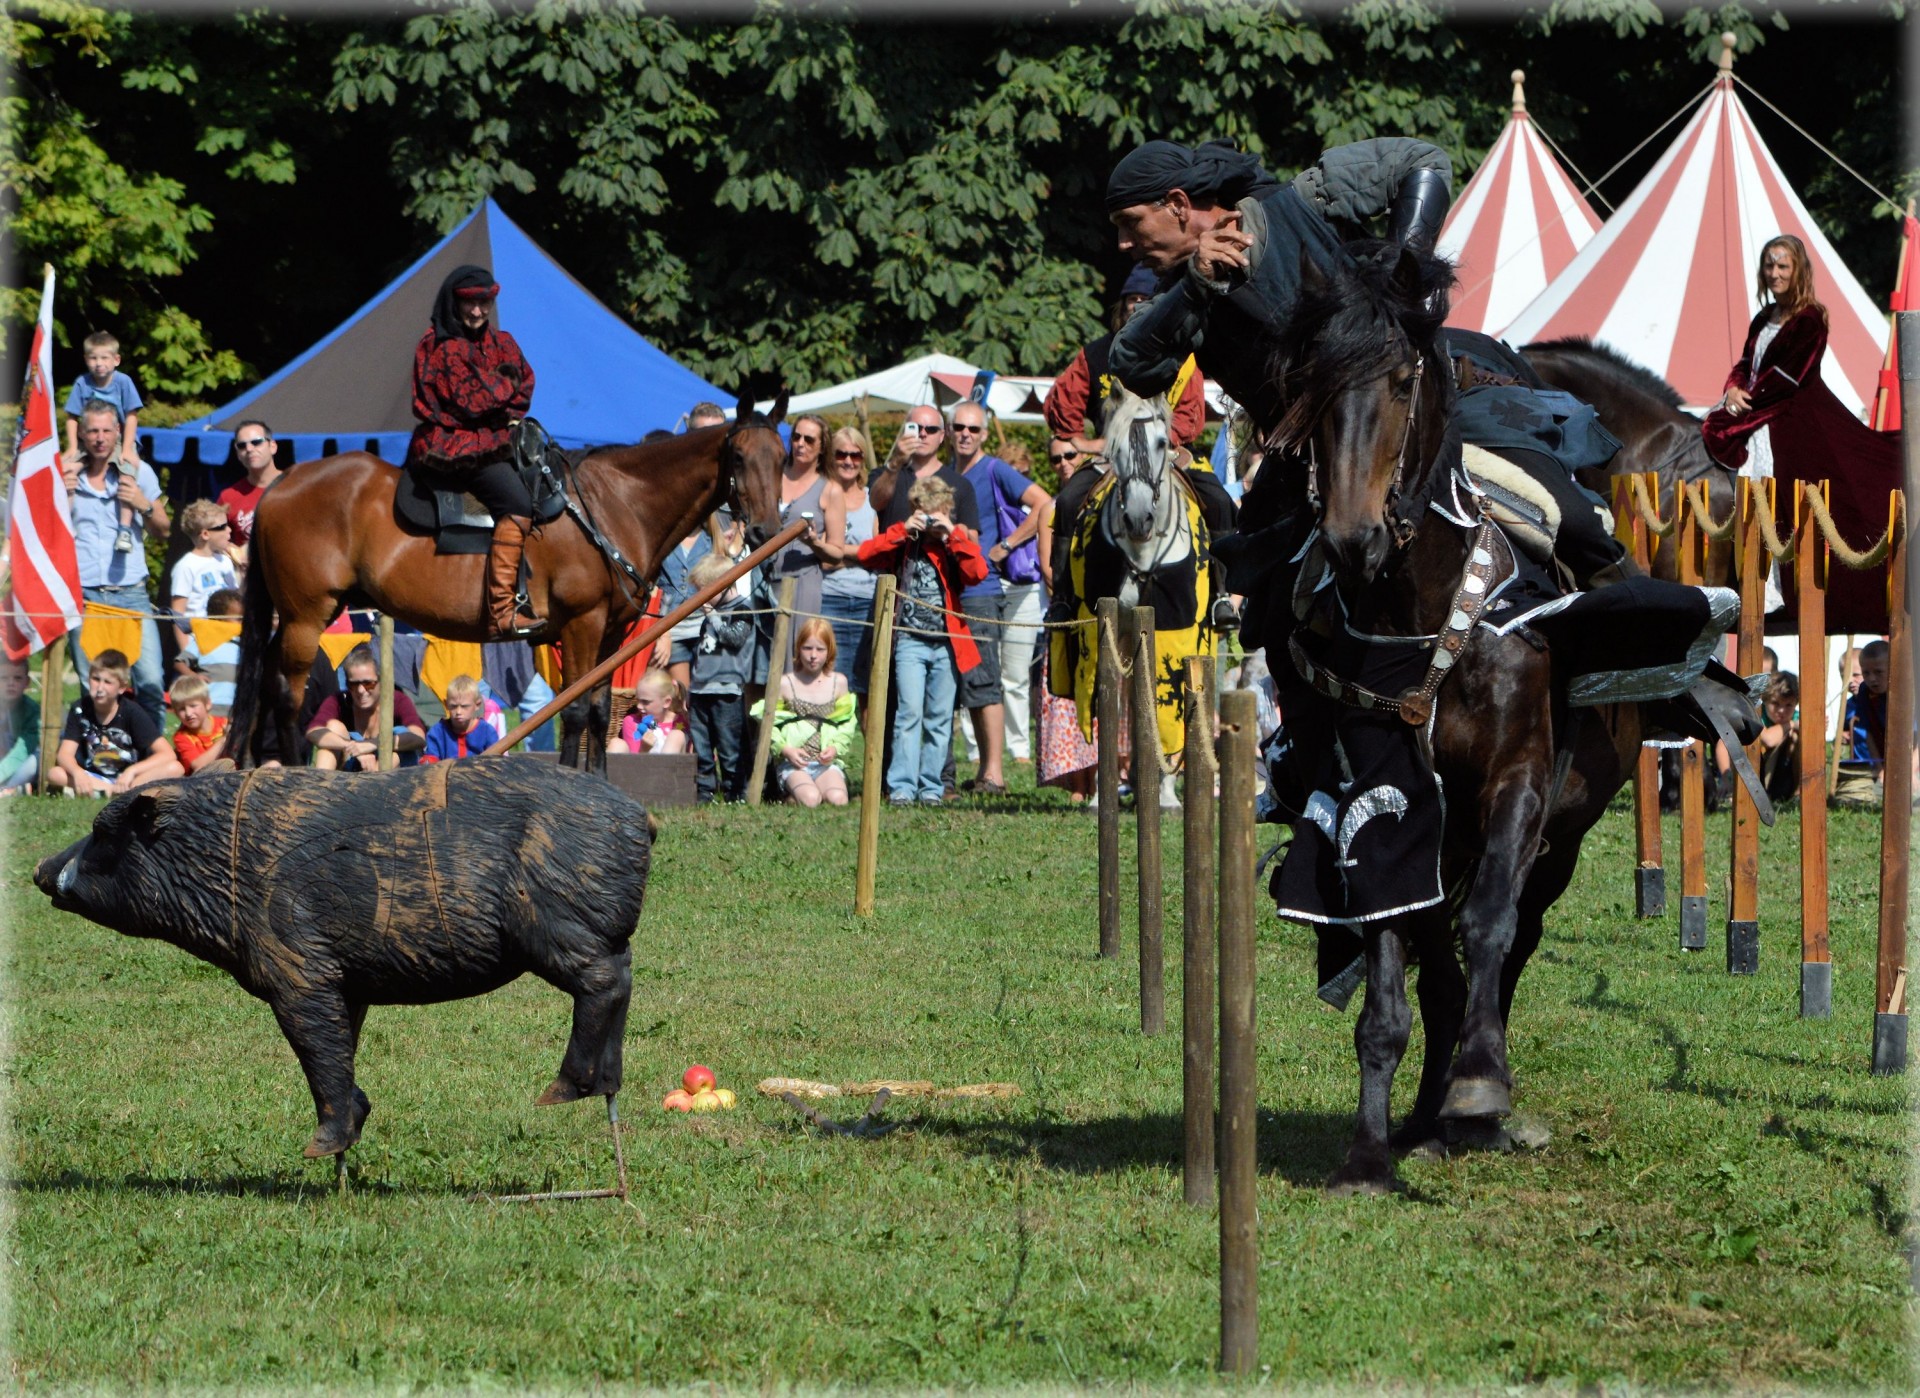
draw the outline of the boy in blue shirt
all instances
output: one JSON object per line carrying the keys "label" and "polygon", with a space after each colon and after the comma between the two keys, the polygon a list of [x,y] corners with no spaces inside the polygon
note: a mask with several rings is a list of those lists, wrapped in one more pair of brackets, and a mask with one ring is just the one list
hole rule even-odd
{"label": "boy in blue shirt", "polygon": [[420,761],[426,763],[462,758],[483,753],[499,739],[493,726],[480,717],[482,701],[477,681],[469,675],[461,674],[449,679],[444,696],[445,717],[429,731]]}
{"label": "boy in blue shirt", "polygon": [[[80,459],[78,436],[82,413],[89,402],[102,399],[115,405],[122,422],[121,460],[137,461],[136,416],[144,402],[132,378],[119,371],[120,357],[117,338],[101,330],[88,336],[82,345],[87,369],[76,381],[66,403],[66,455],[71,461]],[[115,539],[114,550],[124,554],[134,548],[131,507],[123,504],[119,511],[120,527]]]}

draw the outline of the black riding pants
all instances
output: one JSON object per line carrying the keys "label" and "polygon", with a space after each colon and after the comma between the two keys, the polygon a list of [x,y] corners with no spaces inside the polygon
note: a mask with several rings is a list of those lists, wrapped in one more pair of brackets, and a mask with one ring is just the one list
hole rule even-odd
{"label": "black riding pants", "polygon": [[534,507],[528,491],[513,463],[504,457],[461,472],[457,477],[460,484],[471,493],[498,519],[505,516],[530,517]]}
{"label": "black riding pants", "polygon": [[[1560,464],[1544,454],[1503,446],[1498,454],[1523,469],[1552,496],[1560,510],[1561,520],[1554,548],[1555,556],[1568,568],[1579,588],[1589,588],[1596,580],[1596,575],[1625,559],[1625,549],[1606,528],[1592,497]],[[1603,584],[1618,578],[1606,577],[1597,580]]]}

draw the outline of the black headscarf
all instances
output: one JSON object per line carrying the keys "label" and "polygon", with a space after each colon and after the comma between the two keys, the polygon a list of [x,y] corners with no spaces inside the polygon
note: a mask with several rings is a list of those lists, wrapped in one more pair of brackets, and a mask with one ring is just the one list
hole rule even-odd
{"label": "black headscarf", "polygon": [[458,313],[460,302],[478,299],[497,299],[499,288],[488,269],[466,263],[449,273],[437,293],[430,320],[438,343],[449,338],[466,337],[467,333]]}
{"label": "black headscarf", "polygon": [[1197,202],[1227,206],[1278,187],[1278,183],[1263,167],[1257,157],[1242,152],[1225,141],[1210,141],[1196,148],[1156,139],[1139,146],[1116,165],[1108,181],[1105,202],[1108,213],[1131,206],[1159,202],[1174,188],[1182,189]]}

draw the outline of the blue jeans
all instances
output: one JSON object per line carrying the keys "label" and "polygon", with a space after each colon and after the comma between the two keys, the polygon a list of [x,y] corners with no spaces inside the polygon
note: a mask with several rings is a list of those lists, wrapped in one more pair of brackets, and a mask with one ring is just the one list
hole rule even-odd
{"label": "blue jeans", "polygon": [[829,621],[835,637],[836,651],[835,669],[848,678],[850,692],[858,695],[868,693],[868,672],[870,664],[872,628],[870,624],[873,602],[872,596],[852,597],[832,592],[823,592],[819,610]]}
{"label": "blue jeans", "polygon": [[901,635],[895,645],[894,676],[897,698],[887,771],[888,796],[892,801],[938,802],[942,795],[942,771],[950,748],[958,675],[948,641]]}
{"label": "blue jeans", "polygon": [[[164,733],[166,713],[165,687],[162,681],[160,634],[155,620],[149,614],[142,623],[141,657],[133,663],[131,676],[135,699]],[[83,600],[150,614],[156,610],[143,584],[83,587]],[[90,666],[79,645],[80,633],[77,629],[69,635],[70,647],[82,687],[86,684]],[[54,695],[51,702],[58,703],[60,698]]]}

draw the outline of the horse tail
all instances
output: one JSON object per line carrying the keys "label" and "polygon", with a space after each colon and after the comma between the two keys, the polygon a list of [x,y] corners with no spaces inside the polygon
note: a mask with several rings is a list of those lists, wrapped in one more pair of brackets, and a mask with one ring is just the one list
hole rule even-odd
{"label": "horse tail", "polygon": [[251,728],[273,709],[271,689],[277,679],[270,662],[275,643],[274,604],[265,579],[265,537],[257,522],[249,544],[250,563],[244,588],[240,652],[234,697],[229,713],[227,753],[238,767],[245,768],[251,763]]}

